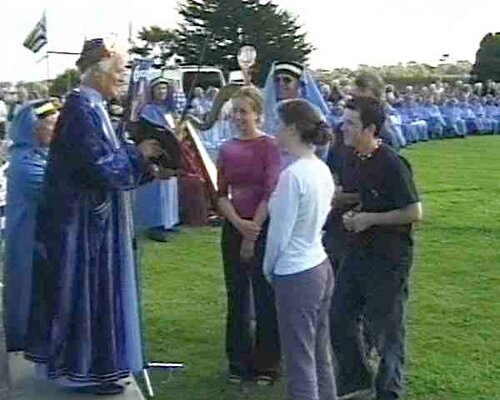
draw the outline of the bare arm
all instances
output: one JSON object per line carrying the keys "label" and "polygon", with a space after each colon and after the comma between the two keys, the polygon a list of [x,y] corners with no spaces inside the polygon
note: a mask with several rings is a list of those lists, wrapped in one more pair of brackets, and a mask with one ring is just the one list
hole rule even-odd
{"label": "bare arm", "polygon": [[373,213],[359,212],[361,213],[348,213],[344,214],[344,224],[349,231],[361,232],[373,226],[379,226],[402,225],[409,224],[422,221],[423,216],[422,207],[420,202],[417,202],[400,209],[392,210],[387,212]]}
{"label": "bare arm", "polygon": [[403,208],[386,212],[376,213],[368,213],[370,217],[369,218],[371,221],[371,225],[385,226],[390,225],[401,225],[414,223],[422,221],[423,215],[422,207],[420,202],[411,204]]}
{"label": "bare arm", "polygon": [[262,200],[257,209],[254,215],[253,222],[260,227],[267,220],[268,216],[268,201],[266,200]]}
{"label": "bare arm", "polygon": [[229,200],[227,196],[221,196],[218,200],[218,207],[221,214],[232,224],[236,227],[237,227],[241,219],[231,202]]}

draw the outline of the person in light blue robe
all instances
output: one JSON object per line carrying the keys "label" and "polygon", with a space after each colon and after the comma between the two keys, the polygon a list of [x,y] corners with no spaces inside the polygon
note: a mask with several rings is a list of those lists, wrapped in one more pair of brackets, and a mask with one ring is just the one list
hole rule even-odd
{"label": "person in light blue robe", "polygon": [[[265,111],[263,128],[264,132],[275,137],[279,131],[280,127],[279,117],[277,111],[277,106],[280,100],[299,97],[305,99],[318,108],[327,121],[331,122],[332,117],[327,103],[323,97],[314,80],[308,70],[298,63],[290,62],[277,62],[272,65],[267,77],[264,89]],[[292,89],[288,91],[281,90],[279,86],[283,84],[277,80],[281,74],[284,78],[289,77],[298,81],[296,90]],[[290,85],[294,84],[291,81]]]}
{"label": "person in light blue robe", "polygon": [[391,139],[391,145],[396,149],[403,148],[407,146],[407,142],[403,134],[402,121],[401,115],[399,113],[389,102],[385,102],[384,106],[386,117],[383,127],[387,132],[387,136]]}
{"label": "person in light blue robe", "polygon": [[429,131],[429,137],[432,139],[439,139],[443,138],[446,125],[446,123],[440,110],[436,103],[434,97],[430,97],[425,101],[424,106],[424,118],[427,123]]}
{"label": "person in light blue robe", "polygon": [[419,107],[412,95],[406,95],[402,104],[399,110],[403,121],[403,126],[405,137],[409,142],[415,142],[428,140],[427,125],[421,114]]}
{"label": "person in light blue robe", "polygon": [[[169,234],[176,231],[176,227],[180,222],[178,180],[175,175],[168,179],[157,179],[138,188],[135,192],[134,215],[137,228],[141,230],[146,228],[148,237],[153,240],[167,243]],[[165,79],[160,77],[153,80],[150,85],[150,101],[144,106],[139,115],[140,123],[145,125],[145,129],[162,129],[167,134],[175,128],[167,118],[167,114],[173,115],[181,110],[177,108],[174,94],[174,90],[169,82]]]}
{"label": "person in light blue robe", "polygon": [[440,108],[440,110],[446,123],[445,134],[446,137],[460,137],[464,138],[467,134],[467,129],[466,122],[462,119],[461,112],[456,99],[447,99]]}
{"label": "person in light blue robe", "polygon": [[426,121],[426,112],[421,98],[417,97],[413,103],[413,109],[414,117],[419,127],[420,141],[428,141],[429,139],[428,129],[428,125]]}
{"label": "person in light blue robe", "polygon": [[459,100],[457,104],[460,111],[461,119],[465,122],[467,129],[467,135],[479,134],[481,129],[479,122],[476,117],[469,101],[468,97],[462,93],[459,98]]}
{"label": "person in light blue robe", "polygon": [[[276,136],[279,132],[281,128],[281,122],[277,112],[278,104],[281,100],[296,98],[302,98],[308,100],[312,105],[316,107],[331,127],[335,126],[335,119],[331,113],[327,103],[320,91],[309,71],[300,64],[293,62],[275,62],[271,67],[267,77],[264,89],[264,117],[263,130],[267,135]],[[323,160],[327,160],[329,146],[325,146],[317,149],[317,153]],[[293,159],[288,154],[282,153],[282,168],[290,163]]]}
{"label": "person in light blue robe", "polygon": [[493,122],[493,133],[496,134],[500,133],[500,107],[496,104],[492,95],[488,94],[483,98],[483,106],[486,114]]}
{"label": "person in light blue robe", "polygon": [[9,134],[12,141],[10,149],[10,161],[7,172],[6,226],[5,231],[5,289],[4,298],[6,343],[8,351],[19,351],[23,349],[28,323],[28,317],[31,305],[31,297],[35,220],[40,193],[44,179],[49,147],[58,113],[54,105],[46,100],[38,100],[26,103],[16,114],[13,119]]}
{"label": "person in light blue robe", "polygon": [[418,132],[416,127],[412,124],[413,120],[411,116],[411,112],[409,104],[409,101],[406,97],[405,100],[395,106],[396,110],[401,118],[401,125],[403,134],[405,139],[408,144],[414,143],[418,141]]}
{"label": "person in light blue robe", "polygon": [[493,134],[495,129],[495,121],[487,115],[486,111],[481,102],[480,97],[475,95],[471,98],[470,102],[470,106],[475,116],[477,123],[479,127],[479,132],[483,134]]}

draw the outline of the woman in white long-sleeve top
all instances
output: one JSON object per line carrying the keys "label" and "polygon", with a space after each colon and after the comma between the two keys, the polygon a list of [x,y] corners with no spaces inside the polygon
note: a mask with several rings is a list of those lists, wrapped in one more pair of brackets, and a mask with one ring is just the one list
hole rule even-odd
{"label": "woman in white long-sleeve top", "polygon": [[278,144],[295,157],[295,161],[282,172],[269,204],[270,224],[264,262],[264,274],[275,288],[279,327],[283,353],[285,357],[289,400],[331,400],[336,398],[336,393],[329,345],[328,314],[333,287],[332,269],[322,243],[322,230],[329,212],[334,191],[334,183],[329,169],[315,154],[315,148],[326,144],[330,138],[330,129],[318,111],[307,100],[295,99],[281,103],[278,110],[282,125],[278,138]]}

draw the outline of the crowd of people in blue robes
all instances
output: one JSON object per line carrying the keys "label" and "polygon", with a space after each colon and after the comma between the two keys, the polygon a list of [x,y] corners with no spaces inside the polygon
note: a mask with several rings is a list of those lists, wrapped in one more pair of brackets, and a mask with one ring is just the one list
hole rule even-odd
{"label": "crowd of people in blue robes", "polygon": [[[385,105],[387,120],[386,127],[387,139],[392,146],[397,149],[406,147],[418,142],[451,138],[464,138],[471,135],[494,134],[500,133],[500,91],[495,82],[489,82],[484,85],[480,83],[473,85],[458,81],[453,84],[444,83],[438,81],[428,86],[415,87],[409,86],[399,90],[392,85],[386,85],[382,96]],[[325,99],[328,103],[332,117],[334,127],[338,128],[342,122],[342,117],[346,101],[351,97],[352,83],[348,80],[338,80],[331,83],[319,82],[318,84]]]}

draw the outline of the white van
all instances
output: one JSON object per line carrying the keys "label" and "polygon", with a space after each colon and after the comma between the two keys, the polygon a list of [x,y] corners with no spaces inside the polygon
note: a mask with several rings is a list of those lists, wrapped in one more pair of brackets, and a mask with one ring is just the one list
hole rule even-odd
{"label": "white van", "polygon": [[219,68],[211,66],[184,65],[182,66],[177,66],[167,67],[162,70],[162,76],[167,79],[176,82],[178,87],[183,89],[184,92],[187,96],[190,91],[194,81],[196,79],[195,87],[201,87],[205,90],[210,87],[214,87],[219,89],[225,86],[226,82],[223,73]]}

